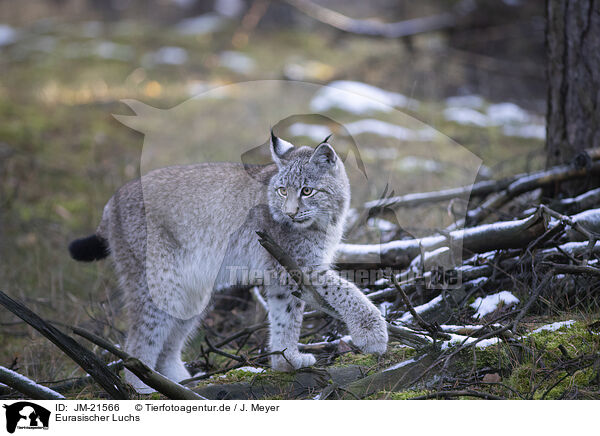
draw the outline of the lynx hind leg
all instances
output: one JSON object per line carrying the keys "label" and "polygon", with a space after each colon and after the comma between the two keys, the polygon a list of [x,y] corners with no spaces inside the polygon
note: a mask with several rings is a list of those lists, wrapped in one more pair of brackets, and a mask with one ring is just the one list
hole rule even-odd
{"label": "lynx hind leg", "polygon": [[354,284],[344,279],[331,269],[321,274],[321,280],[315,287],[318,293],[339,313],[346,324],[354,344],[362,351],[366,353],[372,353],[383,354],[387,348],[388,336],[387,325],[379,310]]}
{"label": "lynx hind leg", "polygon": [[157,371],[174,381],[179,382],[191,376],[186,368],[181,357],[182,351],[188,339],[193,333],[199,322],[199,317],[195,317],[185,320],[175,319],[157,361],[156,367]]}
{"label": "lynx hind leg", "polygon": [[[171,330],[173,329],[175,319],[153,305],[151,301],[143,301],[137,306],[130,309],[130,326],[125,347],[125,351],[132,356],[137,358],[150,367],[150,368],[155,369],[162,350]],[[151,393],[155,391],[145,384],[126,368],[125,373],[125,380],[133,386],[138,393]]]}
{"label": "lynx hind leg", "polygon": [[315,357],[311,354],[300,353],[298,349],[298,343],[303,317],[304,303],[300,300],[291,294],[291,289],[279,286],[267,286],[266,292],[269,310],[270,332],[270,352],[282,351],[284,355],[278,354],[271,356],[272,369],[279,371],[289,371],[313,365],[316,361]]}

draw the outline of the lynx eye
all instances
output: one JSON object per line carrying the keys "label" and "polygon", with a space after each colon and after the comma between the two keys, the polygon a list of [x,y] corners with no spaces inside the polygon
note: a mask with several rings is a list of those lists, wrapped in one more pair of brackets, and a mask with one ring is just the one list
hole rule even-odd
{"label": "lynx eye", "polygon": [[278,188],[277,188],[276,192],[282,197],[286,197],[287,196],[287,192],[286,188],[282,187]]}
{"label": "lynx eye", "polygon": [[305,197],[310,197],[316,193],[316,192],[313,188],[307,187],[303,187],[301,191],[301,195]]}

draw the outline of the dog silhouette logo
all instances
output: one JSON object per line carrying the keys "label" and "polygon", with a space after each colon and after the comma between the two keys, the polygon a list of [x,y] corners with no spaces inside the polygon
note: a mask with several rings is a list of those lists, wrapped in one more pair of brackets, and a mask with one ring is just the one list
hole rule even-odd
{"label": "dog silhouette logo", "polygon": [[43,407],[31,402],[23,401],[8,405],[4,405],[6,418],[6,428],[9,433],[14,433],[17,428],[22,429],[48,429],[51,412]]}

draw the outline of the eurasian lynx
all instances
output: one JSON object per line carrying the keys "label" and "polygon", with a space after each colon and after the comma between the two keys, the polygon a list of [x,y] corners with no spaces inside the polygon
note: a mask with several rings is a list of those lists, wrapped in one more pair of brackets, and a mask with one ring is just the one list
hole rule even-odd
{"label": "eurasian lynx", "polygon": [[[265,231],[303,267],[319,270],[318,292],[344,319],[354,344],[366,353],[385,353],[388,338],[386,324],[379,311],[356,286],[340,277],[330,266],[342,234],[350,200],[350,187],[343,162],[326,140],[315,149],[305,146],[297,148],[272,134],[270,144],[274,165],[252,166],[230,163],[206,163],[157,169],[123,186],[105,205],[102,219],[94,235],[72,242],[69,248],[73,259],[84,261],[98,260],[112,254],[117,275],[125,295],[130,322],[125,350],[172,380],[179,381],[190,377],[181,359],[182,348],[208,305],[212,292],[234,285],[242,276],[262,280],[269,310],[271,351],[284,351],[271,357],[272,368],[286,371],[315,364],[314,355],[300,353],[297,345],[303,317],[304,303],[292,294],[296,286],[277,280],[271,281],[243,271],[281,271],[281,267],[258,242],[257,231]],[[149,392],[148,387],[127,371],[126,378],[139,392]]]}

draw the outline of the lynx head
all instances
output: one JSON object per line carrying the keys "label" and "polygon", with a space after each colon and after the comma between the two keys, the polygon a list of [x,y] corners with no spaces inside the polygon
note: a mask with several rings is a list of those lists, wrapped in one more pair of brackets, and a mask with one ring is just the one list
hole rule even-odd
{"label": "lynx head", "polygon": [[314,149],[306,146],[296,147],[271,133],[270,149],[272,157],[278,168],[278,172],[269,182],[269,206],[272,216],[278,221],[288,223],[293,226],[301,228],[315,227],[326,230],[328,225],[334,226],[344,221],[350,200],[350,186],[343,163],[331,146],[327,143],[328,137]]}

